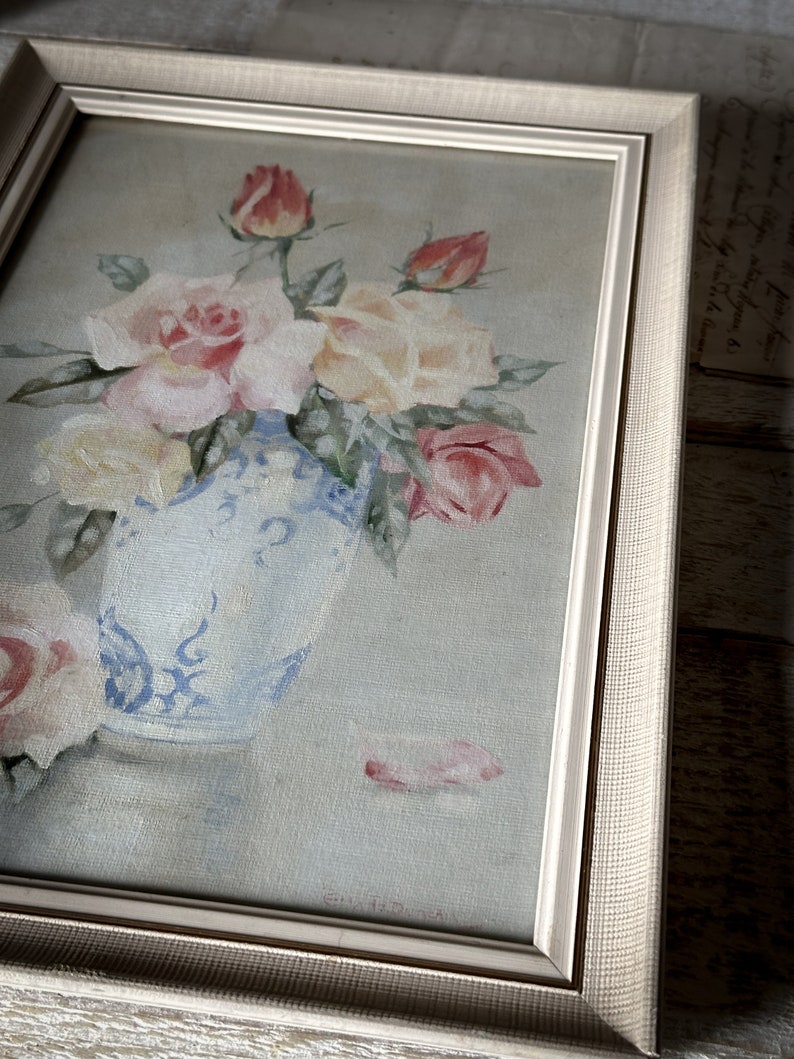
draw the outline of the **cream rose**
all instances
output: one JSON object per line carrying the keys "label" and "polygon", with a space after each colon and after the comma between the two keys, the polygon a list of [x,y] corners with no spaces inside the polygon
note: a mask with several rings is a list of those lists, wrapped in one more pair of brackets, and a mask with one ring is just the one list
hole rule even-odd
{"label": "cream rose", "polygon": [[469,388],[496,384],[499,375],[494,365],[491,332],[466,320],[460,309],[444,294],[411,291],[391,296],[386,285],[350,284],[336,307],[311,309],[329,330],[323,347],[313,361],[318,381],[345,401],[361,401],[374,413],[393,413],[422,403],[455,408]]}
{"label": "cream rose", "polygon": [[133,427],[115,416],[107,414],[82,414],[66,421],[57,435],[42,442],[40,448],[44,461],[35,476],[42,484],[54,479],[66,501],[73,504],[121,512],[131,510],[137,496],[159,507],[175,496],[191,468],[189,447],[185,442],[171,439],[152,427]]}
{"label": "cream rose", "polygon": [[159,427],[166,432],[188,432],[233,409],[297,411],[305,391],[313,381],[311,362],[325,338],[325,328],[315,321],[295,320],[293,308],[276,279],[236,284],[232,274],[198,280],[160,272],[154,275],[129,295],[85,321],[95,361],[104,369],[133,368],[104,392],[103,404],[132,423]]}
{"label": "cream rose", "polygon": [[47,767],[63,749],[86,740],[100,725],[107,710],[98,656],[98,640],[94,622],[72,611],[69,599],[61,589],[52,584],[30,584],[0,583],[0,755],[6,757],[27,754],[42,767]]}

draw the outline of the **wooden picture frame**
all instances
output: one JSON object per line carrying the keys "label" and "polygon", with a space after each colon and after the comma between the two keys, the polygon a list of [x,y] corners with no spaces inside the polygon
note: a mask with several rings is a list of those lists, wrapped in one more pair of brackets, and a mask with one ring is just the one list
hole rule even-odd
{"label": "wooden picture frame", "polygon": [[[610,1054],[655,1054],[657,1027],[675,572],[697,102],[690,96],[313,66],[104,45],[32,40],[21,44],[0,85],[0,254],[7,253],[78,114],[270,133],[282,137],[410,146],[468,157],[569,159],[610,165],[610,187],[576,484],[576,516],[571,535],[557,691],[531,939],[441,922],[425,924],[378,905],[364,911],[336,899],[319,908],[274,908],[219,893],[177,892],[40,875],[6,866],[0,887],[3,964],[0,981],[22,982],[26,967],[59,966],[58,987],[88,992],[100,972],[122,998],[168,994],[177,1006],[203,1004],[265,1018],[284,1017],[305,1024],[448,1047],[469,1047],[494,1056],[540,1055],[577,1054],[598,1045]],[[484,259],[471,249],[456,282],[443,286],[453,247],[447,230],[416,248],[402,267],[399,288],[426,300],[458,294],[458,303],[482,280]],[[430,761],[431,781],[418,765],[387,777],[381,786],[406,792],[459,782],[455,769],[502,772],[481,747],[464,764]],[[239,196],[229,214],[238,236],[270,239],[286,273],[285,241],[304,235],[319,193],[294,231],[251,231]],[[310,323],[320,320],[333,301],[308,300]],[[419,249],[432,259],[425,273],[415,264]],[[494,380],[473,378],[468,385],[493,390]],[[190,427],[172,430],[181,445]]]}

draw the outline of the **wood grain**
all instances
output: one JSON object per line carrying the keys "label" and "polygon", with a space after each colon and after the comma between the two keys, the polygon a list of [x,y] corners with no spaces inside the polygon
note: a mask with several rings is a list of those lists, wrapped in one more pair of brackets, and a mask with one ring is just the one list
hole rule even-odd
{"label": "wood grain", "polygon": [[692,442],[788,450],[794,449],[794,385],[772,381],[720,376],[704,372],[694,365],[690,370],[687,412],[687,440]]}
{"label": "wood grain", "polygon": [[335,1033],[326,1033],[275,1024],[149,1005],[132,1004],[106,998],[62,997],[49,991],[30,988],[4,990],[2,1057],[8,1059],[140,1059],[145,1056],[154,1059],[347,1059],[482,1059],[481,1054],[469,1051],[446,1051],[397,1042],[377,1041]]}
{"label": "wood grain", "polygon": [[21,0],[7,0],[1,6],[0,30],[30,36],[49,36],[88,39],[109,39],[126,42],[147,42],[178,47],[187,47],[241,54],[248,54],[251,40],[257,36],[272,10],[278,6],[278,0],[262,0],[254,5],[242,0],[225,0],[211,5],[204,0],[182,0],[178,3],[114,4],[97,3],[93,0],[39,0],[34,4]]}
{"label": "wood grain", "polygon": [[794,458],[790,452],[722,445],[691,444],[687,446],[684,484],[679,592],[679,624],[684,627],[720,629],[794,644],[793,574],[794,524],[792,517],[792,484],[794,480]]}
{"label": "wood grain", "polygon": [[679,637],[673,743],[668,882],[665,1043],[673,1049],[692,1046],[695,1033],[715,1035],[727,1051],[702,1052],[710,1056],[754,1054],[794,1055],[794,1005],[785,985],[794,978],[794,830],[794,716],[789,706],[794,692],[794,648],[715,636],[686,634]]}

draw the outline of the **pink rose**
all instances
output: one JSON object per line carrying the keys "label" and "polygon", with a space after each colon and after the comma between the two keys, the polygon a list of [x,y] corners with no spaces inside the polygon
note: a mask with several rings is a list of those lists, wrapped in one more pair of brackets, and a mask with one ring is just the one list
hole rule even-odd
{"label": "pink rose", "polygon": [[326,332],[322,323],[294,319],[293,309],[276,279],[237,284],[233,275],[198,280],[160,272],[149,279],[130,295],[86,320],[95,360],[104,369],[130,367],[134,369],[108,388],[101,399],[106,406],[134,425],[154,426],[166,432],[186,432],[202,426],[230,410],[275,408],[296,413],[306,389],[313,380],[311,361],[322,346]]}
{"label": "pink rose", "polygon": [[404,489],[411,520],[427,515],[464,528],[495,519],[513,489],[518,486],[537,487],[543,483],[525,455],[521,438],[511,431],[488,422],[455,426],[449,429],[422,428],[417,431],[417,440],[428,464],[432,486],[430,490],[412,476]]}
{"label": "pink rose", "polygon": [[170,359],[162,357],[153,359],[126,375],[106,390],[101,399],[106,406],[128,425],[135,427],[157,427],[166,433],[191,431],[210,422],[234,407],[233,393],[228,381],[219,372],[178,369]]}
{"label": "pink rose", "polygon": [[293,172],[276,166],[258,166],[246,176],[241,190],[232,207],[232,226],[241,233],[274,239],[291,237],[302,231],[309,223],[312,213],[310,198]]}
{"label": "pink rose", "polygon": [[4,583],[0,585],[0,756],[10,757],[26,753],[42,767],[47,767],[63,749],[86,740],[100,725],[107,709],[99,664],[97,635],[94,621],[72,612],[69,598],[54,584],[24,584]]}
{"label": "pink rose", "polygon": [[488,234],[482,230],[464,235],[448,237],[426,243],[411,253],[404,267],[404,273],[408,283],[425,291],[451,291],[461,287],[475,284],[486,262],[489,240]]}

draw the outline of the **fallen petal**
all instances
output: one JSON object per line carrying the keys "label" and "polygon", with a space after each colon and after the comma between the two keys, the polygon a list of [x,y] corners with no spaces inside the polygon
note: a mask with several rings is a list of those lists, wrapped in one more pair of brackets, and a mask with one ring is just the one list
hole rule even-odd
{"label": "fallen petal", "polygon": [[503,767],[489,751],[467,740],[440,741],[436,740],[414,740],[391,736],[374,736],[367,734],[364,768],[365,775],[378,785],[387,789],[403,791],[419,791],[458,785],[467,785],[486,782],[503,774]]}

